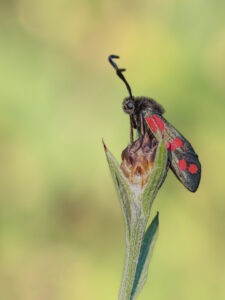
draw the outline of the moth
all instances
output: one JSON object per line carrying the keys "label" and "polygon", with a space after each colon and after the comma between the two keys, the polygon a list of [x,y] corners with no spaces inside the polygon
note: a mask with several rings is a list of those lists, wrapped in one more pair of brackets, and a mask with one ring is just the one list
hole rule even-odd
{"label": "moth", "polygon": [[168,168],[170,168],[181,182],[189,191],[194,192],[196,191],[199,185],[201,174],[201,165],[199,161],[198,156],[188,140],[172,125],[164,118],[165,109],[152,98],[144,97],[134,97],[132,94],[131,89],[123,74],[126,69],[119,69],[114,60],[120,57],[116,55],[109,55],[109,61],[115,70],[120,79],[125,83],[130,97],[125,98],[122,105],[124,112],[130,116],[130,139],[131,145],[134,141],[133,134],[133,129],[136,129],[140,135],[144,135],[147,131],[152,142],[158,144],[162,139],[165,141],[168,154]]}

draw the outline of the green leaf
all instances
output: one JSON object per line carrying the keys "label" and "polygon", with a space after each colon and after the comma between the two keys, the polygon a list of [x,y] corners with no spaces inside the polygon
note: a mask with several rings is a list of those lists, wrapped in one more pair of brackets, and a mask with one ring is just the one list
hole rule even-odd
{"label": "green leaf", "polygon": [[131,207],[130,202],[134,202],[134,194],[130,187],[128,180],[127,180],[122,172],[118,163],[114,157],[104,145],[105,149],[105,151],[108,163],[111,173],[116,189],[118,193],[121,204],[125,222],[126,226],[127,236],[129,240],[130,237],[131,214]]}
{"label": "green leaf", "polygon": [[164,176],[167,164],[167,149],[166,149],[164,140],[162,140],[159,145],[157,151],[155,160],[154,164],[154,168],[143,194],[143,211],[145,216],[148,216],[154,199],[158,191]]}
{"label": "green leaf", "polygon": [[148,268],[152,253],[153,249],[157,236],[159,222],[158,217],[158,212],[157,214],[153,220],[145,233],[139,257],[133,286],[131,295],[131,299],[135,299],[137,297],[146,281],[148,272]]}

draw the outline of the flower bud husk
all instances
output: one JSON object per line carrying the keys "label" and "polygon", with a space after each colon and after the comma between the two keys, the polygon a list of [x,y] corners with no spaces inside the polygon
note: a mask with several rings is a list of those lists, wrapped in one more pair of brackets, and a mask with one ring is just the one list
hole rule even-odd
{"label": "flower bud husk", "polygon": [[154,168],[154,163],[157,147],[158,145],[155,139],[150,139],[149,135],[146,131],[146,133],[126,148],[124,150],[122,153],[122,162],[120,167],[123,173],[128,180],[131,184],[140,186],[142,188],[145,186]]}

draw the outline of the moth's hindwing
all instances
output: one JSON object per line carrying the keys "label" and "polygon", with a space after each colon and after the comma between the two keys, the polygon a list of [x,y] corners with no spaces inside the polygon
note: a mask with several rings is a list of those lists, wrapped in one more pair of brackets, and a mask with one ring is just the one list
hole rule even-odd
{"label": "moth's hindwing", "polygon": [[201,174],[201,166],[197,155],[189,142],[161,115],[153,112],[149,110],[145,110],[143,113],[143,117],[145,121],[145,125],[152,133],[158,141],[162,138],[165,140],[167,149],[169,153],[170,167],[175,174],[185,187],[192,192],[196,191],[199,185]]}

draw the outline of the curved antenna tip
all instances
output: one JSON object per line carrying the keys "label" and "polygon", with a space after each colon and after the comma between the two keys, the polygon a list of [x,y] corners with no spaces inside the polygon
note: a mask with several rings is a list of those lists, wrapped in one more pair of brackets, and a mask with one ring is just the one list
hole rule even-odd
{"label": "curved antenna tip", "polygon": [[109,55],[108,59],[117,58],[121,58],[117,55]]}
{"label": "curved antenna tip", "polygon": [[123,72],[127,70],[123,68],[124,69],[119,69],[117,65],[113,59],[117,59],[120,57],[117,55],[109,55],[108,59],[110,63],[116,71],[117,74],[120,79],[122,79],[126,86],[128,91],[131,98],[133,98],[130,86],[129,85],[122,73]]}

